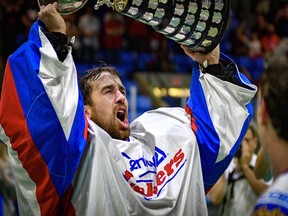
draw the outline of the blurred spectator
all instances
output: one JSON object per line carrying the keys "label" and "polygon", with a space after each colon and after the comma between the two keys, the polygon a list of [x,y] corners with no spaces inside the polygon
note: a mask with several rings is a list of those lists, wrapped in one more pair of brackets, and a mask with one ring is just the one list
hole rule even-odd
{"label": "blurred spectator", "polygon": [[20,45],[27,40],[28,33],[31,26],[36,20],[38,17],[37,18],[38,8],[37,1],[31,1],[23,3],[23,7],[25,3],[25,7],[22,8],[21,17],[21,28],[22,30],[18,32],[18,46]]}
{"label": "blurred spectator", "polygon": [[18,39],[17,37],[19,33],[20,31],[21,33],[21,22],[20,22],[22,14],[21,8],[23,8],[22,2],[16,2],[12,0],[8,0],[2,3],[4,3],[5,10],[3,16],[3,24],[4,22],[6,27],[4,32],[3,29],[5,28],[1,29],[1,33],[3,38],[2,49],[2,54],[5,62],[10,54],[15,51],[19,44],[17,43]]}
{"label": "blurred spectator", "polygon": [[78,26],[81,38],[82,43],[81,54],[82,59],[81,57],[82,62],[89,63],[97,62],[98,60],[98,54],[100,47],[99,37],[101,27],[101,23],[99,18],[94,14],[94,9],[91,7],[86,7],[86,10],[84,14],[80,16]]}
{"label": "blurred spectator", "polygon": [[122,15],[115,11],[110,11],[106,13],[105,13],[103,22],[104,32],[104,45],[105,57],[105,61],[110,64],[116,64],[116,65],[120,63],[120,55],[121,51],[125,46],[125,37],[124,39],[125,31],[125,21],[123,15]]}
{"label": "blurred spectator", "polygon": [[283,7],[280,7],[277,13],[275,21],[276,25],[276,31],[278,35],[282,38],[284,37],[288,37],[288,1],[283,1],[282,6]]}
{"label": "blurred spectator", "polygon": [[249,51],[248,43],[249,41],[248,34],[249,36],[249,29],[245,20],[241,20],[238,25],[235,31],[234,39],[232,47],[232,51],[234,55],[238,55],[239,56],[244,55],[248,55]]}
{"label": "blurred spectator", "polygon": [[127,26],[127,43],[128,49],[133,51],[140,52],[147,52],[148,50],[148,42],[151,31],[155,31],[154,30],[150,28],[150,26],[139,21],[138,20],[128,17],[124,20],[126,20]]}
{"label": "blurred spectator", "polygon": [[261,40],[262,48],[264,55],[271,55],[279,44],[281,40],[279,36],[276,34],[275,30],[275,26],[272,24],[268,24],[267,31],[267,33],[266,34],[262,36]]}
{"label": "blurred spectator", "polygon": [[266,56],[266,60],[267,64],[271,64],[269,63],[272,62],[280,58],[284,58],[283,57],[288,59],[288,38],[283,38],[280,43],[276,48],[273,53],[273,54],[269,55],[271,56]]}
{"label": "blurred spectator", "polygon": [[263,193],[268,186],[265,182],[256,178],[253,170],[257,157],[255,153],[257,146],[258,135],[255,124],[252,122],[249,127],[243,139],[240,147],[238,151],[236,152],[235,157],[227,169],[225,173],[218,181],[209,193],[210,199],[213,204],[222,204],[221,211],[221,215],[226,216],[237,216],[250,215],[253,209],[256,202],[258,196]]}
{"label": "blurred spectator", "polygon": [[149,48],[150,52],[152,55],[151,61],[147,64],[147,69],[151,71],[155,70],[158,71],[175,71],[175,66],[174,68],[173,61],[169,58],[171,58],[171,50],[169,50],[168,41],[169,39],[164,36],[164,35],[159,33],[154,30],[154,31],[151,32],[149,40]]}
{"label": "blurred spectator", "polygon": [[265,14],[266,16],[269,12],[270,7],[271,9],[270,5],[270,1],[268,0],[258,0],[256,8],[256,13],[261,14]]}
{"label": "blurred spectator", "polygon": [[249,56],[252,58],[260,57],[262,54],[262,47],[261,42],[259,38],[258,32],[254,31],[251,34],[251,38],[248,43],[249,51]]}
{"label": "blurred spectator", "polygon": [[264,35],[267,33],[268,23],[263,14],[257,14],[254,23],[251,28],[252,28],[252,31],[257,32],[260,40],[263,36]]}
{"label": "blurred spectator", "polygon": [[0,200],[0,204],[2,208],[2,212],[0,212],[0,216],[14,216],[18,215],[17,206],[16,195],[14,178],[11,167],[8,154],[6,145],[1,141],[0,142]]}
{"label": "blurred spectator", "polygon": [[254,1],[248,0],[234,0],[232,1],[231,2],[231,8],[235,14],[236,17],[241,17],[245,16],[245,19],[249,22],[251,15],[252,15],[251,12],[252,5]]}
{"label": "blurred spectator", "polygon": [[[81,62],[81,50],[82,46],[81,42],[80,35],[77,24],[76,15],[77,17],[78,13],[74,13],[62,17],[64,18],[66,25],[66,34],[68,38],[69,41],[73,43],[73,47],[72,51],[73,57],[76,62]],[[74,36],[74,40],[72,39]]]}

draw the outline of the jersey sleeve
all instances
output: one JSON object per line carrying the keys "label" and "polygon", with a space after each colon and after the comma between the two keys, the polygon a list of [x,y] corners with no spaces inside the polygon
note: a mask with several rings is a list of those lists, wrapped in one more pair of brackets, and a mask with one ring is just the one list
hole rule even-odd
{"label": "jersey sleeve", "polygon": [[200,151],[202,168],[204,180],[205,191],[208,192],[225,170],[229,164],[239,146],[248,126],[253,114],[252,108],[250,101],[255,95],[257,88],[249,82],[247,78],[242,75],[238,70],[236,64],[234,75],[239,81],[239,86],[228,81],[224,81],[210,74],[202,72],[197,63],[193,63],[192,78],[190,89],[190,95],[186,105],[186,112],[191,115],[191,126],[196,136]]}
{"label": "jersey sleeve", "polygon": [[254,208],[253,215],[288,215],[288,183],[287,185],[288,179],[288,172],[284,172],[275,179],[274,180],[273,184],[259,197],[256,204]]}
{"label": "jersey sleeve", "polygon": [[70,186],[86,144],[87,122],[84,116],[84,107],[80,91],[78,90],[77,75],[70,50],[68,56],[63,62],[59,61],[55,52],[49,41],[42,32],[40,24],[36,22],[31,29],[28,40],[9,57],[6,66],[0,105],[0,139],[7,144],[9,151],[18,189],[19,209],[31,209],[35,215],[55,215],[59,205]]}

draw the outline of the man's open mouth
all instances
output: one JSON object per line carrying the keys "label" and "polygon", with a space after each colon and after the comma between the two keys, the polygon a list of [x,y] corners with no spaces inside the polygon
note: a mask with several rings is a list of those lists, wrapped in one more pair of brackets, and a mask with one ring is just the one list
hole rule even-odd
{"label": "man's open mouth", "polygon": [[122,109],[121,109],[117,111],[117,117],[122,123],[125,119],[125,117],[126,111]]}

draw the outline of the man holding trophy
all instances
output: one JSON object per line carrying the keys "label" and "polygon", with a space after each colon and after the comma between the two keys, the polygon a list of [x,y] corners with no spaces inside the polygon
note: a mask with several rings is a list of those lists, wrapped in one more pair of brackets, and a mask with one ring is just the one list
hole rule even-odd
{"label": "man holding trophy", "polygon": [[[225,8],[223,1],[200,1],[186,0],[172,1],[175,8],[169,9],[172,3],[168,1],[133,1],[121,2],[117,0],[112,5],[116,9],[154,25],[156,30],[179,42],[185,53],[194,60],[190,90],[190,95],[185,108],[161,108],[147,112],[129,124],[128,117],[128,106],[125,88],[115,68],[106,66],[90,69],[79,81],[71,53],[71,43],[67,42],[65,23],[61,15],[61,1],[42,5],[38,14],[39,20],[31,27],[29,40],[9,57],[6,67],[0,106],[0,139],[4,141],[8,148],[15,177],[18,204],[21,215],[142,215],[208,215],[205,196],[225,170],[237,150],[252,117],[252,107],[249,100],[255,96],[256,88],[238,70],[236,64],[227,59],[220,59],[219,40],[216,36],[226,23],[217,19],[221,13],[217,7]],[[64,4],[67,13],[71,13],[71,7]],[[191,20],[193,12],[195,21]],[[188,26],[192,32],[186,31]],[[215,9],[216,16],[211,8]]]}

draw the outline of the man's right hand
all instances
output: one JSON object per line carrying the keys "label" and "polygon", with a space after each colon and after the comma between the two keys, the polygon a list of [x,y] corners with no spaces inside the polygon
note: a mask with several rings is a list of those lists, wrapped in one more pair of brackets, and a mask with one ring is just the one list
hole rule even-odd
{"label": "man's right hand", "polygon": [[56,2],[52,3],[54,4],[49,4],[45,6],[41,6],[40,10],[38,13],[38,18],[44,22],[48,31],[51,32],[58,32],[62,33],[66,35],[66,27],[65,22],[63,18],[57,10],[58,3]]}
{"label": "man's right hand", "polygon": [[207,65],[206,66],[210,65],[219,64],[220,54],[220,48],[219,44],[218,44],[213,51],[210,52],[206,54],[204,53],[194,51],[188,48],[187,46],[181,45],[181,47],[184,51],[189,57],[203,66],[203,65],[206,60]]}

